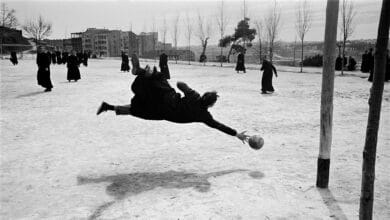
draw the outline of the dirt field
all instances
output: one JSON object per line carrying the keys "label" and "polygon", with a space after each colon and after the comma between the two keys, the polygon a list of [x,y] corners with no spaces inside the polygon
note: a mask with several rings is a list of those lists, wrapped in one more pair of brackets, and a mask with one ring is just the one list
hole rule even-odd
{"label": "dirt field", "polygon": [[[201,124],[176,124],[164,121],[148,121],[128,116],[116,116],[111,112],[96,116],[96,109],[103,100],[115,104],[127,104],[132,96],[129,87],[134,77],[128,73],[120,73],[120,60],[90,60],[88,68],[81,67],[81,80],[75,84],[66,82],[66,65],[52,65],[51,74],[54,87],[52,92],[44,94],[36,82],[36,65],[34,60],[20,60],[20,65],[12,66],[8,60],[1,60],[1,219],[245,219],[358,219],[362,166],[362,156],[368,112],[368,100],[370,84],[359,73],[335,77],[335,90],[333,137],[329,190],[320,190],[315,187],[319,140],[321,69],[309,68],[307,73],[297,73],[295,68],[279,67],[279,77],[274,80],[275,93],[271,95],[260,95],[261,73],[253,68],[245,74],[236,74],[233,69],[208,66],[170,65],[173,87],[179,79],[202,93],[208,90],[218,90],[220,98],[211,111],[215,119],[240,131],[247,130],[249,134],[261,134],[266,142],[261,150],[255,151],[235,138]],[[374,219],[390,219],[390,84],[386,83],[385,88],[377,151],[374,214]]]}

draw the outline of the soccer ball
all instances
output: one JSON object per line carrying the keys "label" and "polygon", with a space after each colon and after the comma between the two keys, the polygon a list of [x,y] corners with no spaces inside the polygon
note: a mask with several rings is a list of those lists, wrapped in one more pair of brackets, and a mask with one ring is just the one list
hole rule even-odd
{"label": "soccer ball", "polygon": [[262,148],[264,144],[264,139],[259,135],[254,135],[250,137],[248,142],[249,142],[250,147],[253,149],[258,150]]}

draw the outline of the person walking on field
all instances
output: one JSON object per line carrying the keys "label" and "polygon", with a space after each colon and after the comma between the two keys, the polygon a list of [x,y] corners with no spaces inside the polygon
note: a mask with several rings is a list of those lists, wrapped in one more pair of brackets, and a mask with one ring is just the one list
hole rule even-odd
{"label": "person walking on field", "polygon": [[176,83],[178,88],[184,93],[184,98],[172,88],[165,77],[161,72],[157,72],[155,67],[152,72],[148,66],[144,69],[140,68],[138,59],[134,54],[132,60],[133,68],[132,73],[137,76],[132,84],[131,88],[134,94],[130,105],[116,106],[103,102],[98,109],[97,115],[107,111],[114,111],[118,115],[130,115],[148,120],[165,120],[177,123],[192,123],[196,122],[203,123],[210,127],[214,128],[229,135],[234,136],[244,142],[250,137],[243,132],[239,133],[235,130],[213,119],[208,109],[216,103],[218,96],[215,91],[204,93],[202,96],[186,84],[181,82]]}
{"label": "person walking on field", "polygon": [[362,56],[361,68],[361,72],[365,73],[369,72],[368,67],[368,51],[366,50],[364,54]]}
{"label": "person walking on field", "polygon": [[45,88],[44,92],[49,92],[52,90],[53,86],[50,77],[50,68],[51,58],[48,54],[45,48],[41,46],[38,47],[38,52],[36,62],[38,66],[37,79],[38,85],[39,85]]}
{"label": "person walking on field", "polygon": [[159,64],[160,70],[160,71],[164,76],[166,79],[170,79],[170,74],[168,66],[168,56],[164,53],[163,52],[160,56]]}
{"label": "person walking on field", "polygon": [[262,81],[261,80],[262,88],[261,87],[262,94],[267,94],[267,92],[273,93],[274,91],[273,85],[272,83],[273,73],[274,73],[276,78],[277,76],[278,78],[276,69],[272,63],[265,59],[264,58],[262,65],[261,70],[263,70]]}
{"label": "person walking on field", "polygon": [[10,60],[13,65],[17,65],[18,63],[17,55],[15,51],[12,51],[11,53]]}
{"label": "person walking on field", "polygon": [[84,50],[83,57],[83,64],[86,68],[88,65],[88,59],[89,57],[87,52],[85,51]]}
{"label": "person walking on field", "polygon": [[70,83],[71,80],[73,80],[76,82],[81,78],[80,74],[79,67],[80,64],[77,55],[76,57],[76,53],[73,49],[71,53],[71,54],[67,59],[67,69],[68,67],[67,75],[67,79]]}
{"label": "person walking on field", "polygon": [[129,59],[128,55],[124,52],[122,52],[122,56],[121,71],[125,71],[129,72],[130,69],[129,64]]}
{"label": "person walking on field", "polygon": [[236,70],[238,74],[239,72],[240,71],[244,71],[242,72],[246,73],[245,62],[245,58],[244,56],[245,52],[240,52],[238,56],[237,57],[237,62],[235,70]]}

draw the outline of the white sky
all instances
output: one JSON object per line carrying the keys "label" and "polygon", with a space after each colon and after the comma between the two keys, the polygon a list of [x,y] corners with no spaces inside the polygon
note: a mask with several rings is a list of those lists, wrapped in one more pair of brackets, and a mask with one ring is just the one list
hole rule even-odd
{"label": "white sky", "polygon": [[[27,0],[23,1],[15,0],[4,1],[8,7],[16,10],[16,15],[21,25],[27,20],[41,15],[53,24],[53,32],[49,38],[53,39],[69,37],[71,32],[81,32],[90,27],[114,29],[129,30],[132,23],[132,31],[138,34],[143,31],[153,31],[153,20],[155,20],[156,28],[160,30],[165,16],[168,25],[167,42],[172,42],[171,36],[173,19],[180,13],[179,45],[186,45],[185,37],[186,15],[188,14],[196,30],[197,24],[197,14],[199,13],[208,20],[213,22],[214,35],[210,38],[210,44],[216,44],[219,38],[216,22],[216,17],[219,12],[221,0],[195,1],[188,0],[172,1],[162,0],[158,1],[124,0],[50,0],[43,1]],[[376,38],[381,4],[381,0],[353,0],[356,12],[355,23],[356,27],[351,39],[371,39]],[[297,0],[278,0],[277,2],[281,9],[281,23],[280,34],[276,40],[293,41],[296,35],[295,26],[295,11]],[[308,41],[323,41],[324,31],[326,0],[309,0],[313,19],[312,26],[304,39]],[[226,34],[232,34],[237,23],[243,16],[243,0],[224,1],[225,7],[225,13],[229,19],[229,23]],[[246,0],[247,15],[251,20],[251,27],[254,28],[253,21],[262,20],[273,3],[271,0],[264,0],[250,1]],[[194,31],[192,42],[195,46],[200,44]]]}

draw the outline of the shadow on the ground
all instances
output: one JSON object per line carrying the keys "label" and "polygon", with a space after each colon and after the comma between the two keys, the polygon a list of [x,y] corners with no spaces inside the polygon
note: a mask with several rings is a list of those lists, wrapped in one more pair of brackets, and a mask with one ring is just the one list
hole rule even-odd
{"label": "shadow on the ground", "polygon": [[44,91],[35,91],[37,92],[33,92],[29,93],[16,96],[15,98],[20,98],[33,96],[45,93]]}
{"label": "shadow on the ground", "polygon": [[338,204],[337,200],[334,197],[332,193],[329,189],[325,189],[317,188],[325,204],[328,208],[332,218],[340,220],[346,220],[348,219],[345,214],[341,208]]}
{"label": "shadow on the ground", "polygon": [[[79,176],[77,179],[79,185],[93,183],[107,182],[112,183],[106,187],[106,192],[117,200],[121,200],[127,196],[135,195],[147,191],[152,190],[158,187],[167,188],[176,188],[180,189],[185,188],[193,188],[199,192],[205,193],[210,190],[211,184],[208,179],[211,177],[217,177],[237,172],[244,172],[249,170],[241,169],[234,169],[223,171],[213,172],[204,174],[190,173],[182,171],[169,171],[161,173],[148,173],[150,172],[140,173],[121,174],[92,178]],[[102,213],[105,210],[115,203],[115,201],[111,201],[103,204],[98,207],[88,219],[97,219]],[[264,178],[264,174],[259,171],[253,171],[248,174],[253,178],[258,179]]]}
{"label": "shadow on the ground", "polygon": [[[206,192],[210,190],[211,183],[207,180],[211,177],[216,177],[232,173],[248,171],[241,169],[237,169],[235,170],[231,170],[221,171],[204,174],[189,173],[181,171],[169,171],[161,173],[141,173],[121,174],[109,176],[104,176],[96,178],[82,177],[77,178],[79,185],[91,183],[110,182],[111,184],[107,186],[106,193],[118,199],[123,199],[125,196],[134,195],[160,187],[167,188],[193,188],[200,192]],[[257,171],[250,174],[253,178],[264,177],[262,173]]]}

